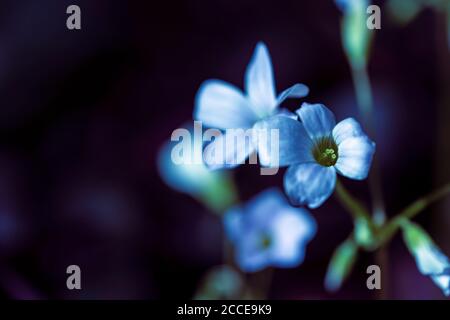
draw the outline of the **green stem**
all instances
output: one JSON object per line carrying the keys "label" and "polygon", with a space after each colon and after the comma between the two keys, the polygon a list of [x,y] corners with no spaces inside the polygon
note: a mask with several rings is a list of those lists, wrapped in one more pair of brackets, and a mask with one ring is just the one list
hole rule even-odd
{"label": "green stem", "polygon": [[372,131],[371,121],[370,121],[372,113],[373,107],[373,97],[370,80],[367,70],[366,66],[356,66],[351,63],[352,74],[355,90],[357,102],[361,114],[366,125],[368,125]]}
{"label": "green stem", "polygon": [[[366,66],[365,64],[360,66],[351,63],[352,74],[358,107],[363,120],[364,126],[367,128],[369,136],[375,137],[375,127],[373,117],[373,96],[372,89]],[[369,177],[369,186],[372,197],[373,205],[372,211],[374,216],[374,220],[377,225],[381,225],[385,219],[385,208],[382,194],[381,179],[378,157],[375,153],[373,161],[371,173]]]}
{"label": "green stem", "polygon": [[390,240],[395,234],[401,225],[401,222],[405,219],[411,219],[427,208],[428,206],[442,198],[450,194],[450,183],[447,183],[446,185],[419,199],[414,202],[403,210],[381,229],[378,235],[379,242],[379,246],[382,246]]}
{"label": "green stem", "polygon": [[341,203],[352,216],[354,220],[359,219],[357,218],[362,218],[366,219],[370,221],[370,216],[369,212],[360,201],[353,197],[338,179],[336,182],[336,192],[335,194]]}

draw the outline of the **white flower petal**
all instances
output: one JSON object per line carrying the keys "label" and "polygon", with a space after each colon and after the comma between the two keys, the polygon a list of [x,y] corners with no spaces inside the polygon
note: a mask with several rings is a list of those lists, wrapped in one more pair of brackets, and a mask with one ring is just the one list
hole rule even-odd
{"label": "white flower petal", "polygon": [[248,128],[252,126],[256,120],[256,116],[252,109],[248,100],[239,89],[230,84],[220,80],[207,80],[199,89],[196,97],[194,115],[194,119],[201,121],[207,126],[220,129],[237,128]]}
{"label": "white flower petal", "polygon": [[336,125],[333,130],[332,133],[335,143],[338,145],[344,141],[345,139],[353,137],[365,136],[365,134],[362,129],[360,125],[355,119],[351,118],[347,118]]}
{"label": "white flower petal", "polygon": [[302,263],[304,258],[307,244],[314,236],[317,228],[316,223],[308,211],[302,208],[286,207],[280,215],[273,221],[272,225],[274,236],[274,243],[272,249],[272,258],[275,266],[282,267],[294,267]]}
{"label": "white flower petal", "polygon": [[373,155],[375,151],[375,143],[370,140],[367,136],[360,136],[358,137],[352,137],[344,139],[338,146],[338,159],[335,165],[336,170],[341,174],[349,178],[360,180],[367,178],[371,166]]}
{"label": "white flower petal", "polygon": [[256,150],[252,142],[253,138],[252,133],[252,129],[245,130],[241,129],[230,129],[220,136],[215,137],[214,141],[208,144],[204,150],[203,158],[205,163],[210,169],[233,168],[244,163],[247,158]]}
{"label": "white flower petal", "polygon": [[254,137],[258,146],[259,160],[261,165],[271,167],[279,167],[306,162],[314,161],[311,153],[312,143],[303,126],[300,122],[284,115],[276,115],[262,121],[257,122],[254,127]]}
{"label": "white flower petal", "polygon": [[334,167],[325,167],[315,163],[306,163],[302,164],[290,166],[285,175],[284,182],[285,192],[293,203],[297,205],[306,205],[310,208],[317,208],[327,200],[332,193],[334,189],[336,181],[336,173]]}
{"label": "white flower petal", "polygon": [[330,136],[335,125],[336,124],[334,115],[328,108],[321,104],[315,104],[303,103],[301,107],[296,111],[300,118],[300,119],[309,135],[311,139],[321,138]]}
{"label": "white flower petal", "polygon": [[277,105],[276,100],[276,92],[272,65],[268,49],[264,43],[260,42],[257,45],[253,56],[247,68],[245,76],[245,88],[248,96],[253,106],[256,113],[262,117],[271,114],[273,110]]}
{"label": "white flower petal", "polygon": [[309,92],[309,88],[306,85],[302,84],[296,84],[285,90],[278,96],[277,101],[277,105],[280,105],[285,99],[290,98],[301,98],[307,96]]}

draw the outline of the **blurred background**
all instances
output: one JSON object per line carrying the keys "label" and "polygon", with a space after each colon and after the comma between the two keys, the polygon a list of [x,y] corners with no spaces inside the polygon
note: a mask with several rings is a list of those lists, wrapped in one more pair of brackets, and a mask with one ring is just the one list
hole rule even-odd
{"label": "blurred background", "polygon": [[[267,44],[272,57],[278,92],[296,82],[308,84],[311,94],[302,101],[323,103],[335,112],[337,119],[358,115],[350,70],[341,46],[340,33],[340,12],[331,0],[228,1],[192,0],[167,2],[95,0],[0,0],[0,297],[14,299],[168,299],[193,297],[206,272],[223,262],[223,234],[221,220],[190,196],[174,191],[161,180],[157,168],[158,151],[174,130],[191,120],[195,94],[201,83],[208,78],[219,78],[243,88],[243,75],[256,43],[261,40]],[[369,65],[369,73],[374,87],[377,154],[381,164],[383,187],[388,215],[393,215],[415,199],[450,179],[449,114],[449,53],[444,15],[431,9],[422,10],[409,24],[401,25],[395,22],[384,8],[385,1],[375,1],[382,9],[382,29],[376,32]],[[269,297],[275,299],[373,299],[377,294],[366,289],[366,267],[374,262],[372,254],[362,254],[348,280],[340,291],[331,295],[324,290],[323,281],[332,251],[352,231],[352,221],[336,200],[332,199],[312,212],[318,223],[318,233],[308,246],[305,262],[299,268],[275,270]],[[398,235],[389,247],[389,299],[440,299],[444,296],[427,277],[421,275]],[[246,201],[270,186],[282,187],[283,169],[275,176],[260,176],[258,166],[245,165],[233,171],[241,201]],[[445,253],[450,254],[450,206],[448,201],[432,207],[416,219],[427,229]],[[80,5],[82,14],[82,31],[69,31],[66,27],[66,8],[72,4]],[[66,267],[72,264],[80,265],[82,272],[82,290],[66,290]],[[344,180],[349,189],[370,205],[367,183]],[[299,100],[290,100],[283,104],[292,111],[299,107]]]}

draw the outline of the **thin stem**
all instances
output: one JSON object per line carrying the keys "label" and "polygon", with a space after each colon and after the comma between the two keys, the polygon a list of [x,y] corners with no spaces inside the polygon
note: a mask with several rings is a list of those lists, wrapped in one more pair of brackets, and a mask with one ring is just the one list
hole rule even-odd
{"label": "thin stem", "polygon": [[[358,66],[351,64],[352,74],[358,107],[365,127],[367,128],[369,135],[375,137],[376,133],[373,117],[373,96],[371,84],[366,65]],[[373,211],[374,220],[377,225],[381,225],[385,219],[385,208],[382,194],[381,179],[378,157],[375,153],[372,165],[371,173],[369,177],[369,186],[372,197],[373,204],[372,213]]]}
{"label": "thin stem", "polygon": [[446,196],[450,194],[450,183],[447,184],[425,196],[417,200],[403,210],[396,216],[387,224],[382,228],[378,234],[379,241],[379,245],[382,246],[392,238],[400,226],[402,221],[405,219],[411,219],[427,208],[428,206]]}
{"label": "thin stem", "polygon": [[[367,129],[369,136],[376,138],[376,133],[373,115],[373,96],[371,84],[366,65],[358,66],[351,64],[352,68],[352,75],[356,94],[357,102],[363,122]],[[369,219],[372,230],[376,229],[372,226],[374,225],[378,227],[384,224],[386,217],[382,188],[381,176],[378,155],[375,153],[372,163],[371,172],[369,176],[369,188],[372,199],[372,219]],[[382,246],[375,255],[376,262],[383,271],[384,275],[383,280],[383,286],[378,298],[385,299],[388,297],[388,286],[389,281],[388,274],[388,248]]]}
{"label": "thin stem", "polygon": [[357,102],[361,114],[366,125],[372,130],[371,121],[370,121],[372,113],[373,107],[373,97],[370,80],[368,76],[367,70],[366,66],[356,66],[352,65],[352,74],[355,90]]}
{"label": "thin stem", "polygon": [[370,216],[369,212],[360,201],[353,197],[338,179],[336,185],[336,190],[335,194],[341,203],[352,216],[355,220],[359,218],[363,218],[370,221]]}

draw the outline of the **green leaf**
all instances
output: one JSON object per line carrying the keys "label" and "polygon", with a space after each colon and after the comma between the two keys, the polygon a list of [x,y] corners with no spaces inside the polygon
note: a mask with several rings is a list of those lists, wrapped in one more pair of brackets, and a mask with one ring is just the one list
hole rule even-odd
{"label": "green leaf", "polygon": [[352,239],[349,239],[344,242],[338,246],[333,255],[330,262],[325,279],[325,287],[327,291],[334,292],[340,289],[344,281],[350,273],[352,269],[357,256],[358,246]]}
{"label": "green leaf", "polygon": [[377,242],[372,231],[370,222],[365,218],[357,218],[354,223],[355,223],[354,232],[354,238],[356,243],[360,246],[370,250],[370,249],[374,249],[376,246]]}

